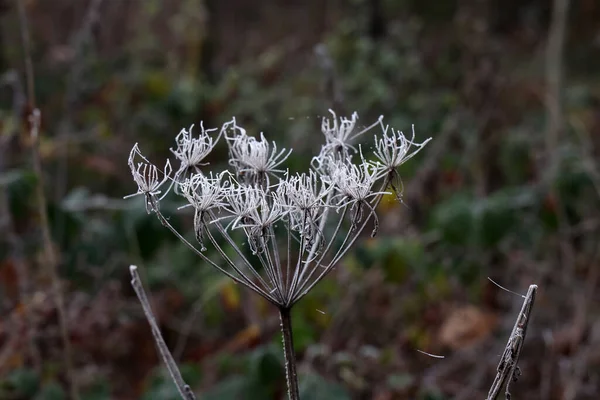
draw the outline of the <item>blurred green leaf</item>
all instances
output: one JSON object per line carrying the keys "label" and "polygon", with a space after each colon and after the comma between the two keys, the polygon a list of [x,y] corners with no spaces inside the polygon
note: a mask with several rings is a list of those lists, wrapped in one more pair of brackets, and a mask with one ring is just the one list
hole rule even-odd
{"label": "blurred green leaf", "polygon": [[534,189],[528,186],[522,187],[506,188],[493,193],[488,197],[477,202],[472,206],[477,220],[478,242],[484,246],[491,247],[495,246],[507,235],[511,232],[515,232],[519,231],[522,218],[527,208],[534,206],[537,202],[537,195]]}
{"label": "blurred green leaf", "polygon": [[457,194],[438,204],[433,208],[430,224],[431,229],[439,231],[444,242],[455,245],[466,245],[471,240],[474,230],[474,222],[472,210],[473,197],[463,193]]}
{"label": "blurred green leaf", "polygon": [[386,382],[387,386],[391,389],[397,391],[402,391],[407,389],[415,383],[415,378],[409,374],[406,373],[402,374],[392,374],[387,377]]}
{"label": "blurred green leaf", "polygon": [[331,382],[314,373],[300,375],[299,384],[300,397],[304,399],[319,400],[349,400],[351,399],[350,395],[343,386],[337,383]]}
{"label": "blurred green leaf", "polygon": [[[156,368],[153,373],[149,389],[146,392],[143,397],[144,400],[158,399],[165,400],[180,400],[181,398],[175,384],[172,380],[165,368],[161,366]],[[184,381],[193,388],[195,384],[199,382],[200,378],[200,371],[198,366],[190,364],[183,364],[179,366]]]}
{"label": "blurred green leaf", "polygon": [[[24,170],[16,169],[12,169],[14,170],[9,170],[0,174],[0,187],[10,186],[20,181],[20,180],[27,179],[28,175]],[[31,179],[31,176],[28,178]]]}
{"label": "blurred green leaf", "polygon": [[250,368],[251,373],[255,376],[256,380],[266,387],[269,387],[274,390],[278,384],[285,378],[282,355],[282,349],[272,345],[265,346],[260,347],[252,353],[251,357]]}
{"label": "blurred green leaf", "polygon": [[222,381],[210,390],[204,393],[201,398],[205,400],[237,400],[241,399],[250,400],[263,400],[272,398],[272,396],[266,388],[259,385],[252,379],[245,376],[235,376]]}
{"label": "blurred green leaf", "polygon": [[89,388],[82,394],[82,400],[111,400],[110,385],[106,380],[101,380],[94,384]]}
{"label": "blurred green leaf", "polygon": [[13,371],[8,376],[6,380],[2,383],[2,387],[18,396],[23,396],[26,398],[32,398],[38,390],[40,386],[40,381],[39,376],[33,369],[22,368]]}
{"label": "blurred green leaf", "polygon": [[34,400],[65,400],[67,397],[62,387],[56,382],[52,381],[53,382],[46,383],[37,394],[34,398]]}

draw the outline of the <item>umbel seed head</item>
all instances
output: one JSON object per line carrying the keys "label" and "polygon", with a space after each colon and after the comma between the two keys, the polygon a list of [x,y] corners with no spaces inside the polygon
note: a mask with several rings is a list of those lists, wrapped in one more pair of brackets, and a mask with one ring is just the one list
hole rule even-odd
{"label": "umbel seed head", "polygon": [[[138,187],[137,192],[127,197],[144,195],[148,213],[155,213],[163,225],[169,229],[206,263],[280,307],[290,307],[307,293],[334,268],[354,244],[369,223],[373,224],[373,235],[377,232],[378,222],[376,209],[389,186],[399,194],[394,180],[399,179],[398,168],[422,149],[428,141],[416,143],[413,135],[409,141],[401,132],[384,126],[382,117],[368,127],[359,127],[357,112],[349,118],[339,118],[330,110],[332,118],[324,118],[321,125],[324,142],[318,155],[312,159],[308,172],[290,174],[284,165],[292,150],[279,147],[261,132],[258,138],[251,136],[233,119],[219,128],[205,129],[202,123],[197,138],[192,135],[192,128],[181,130],[175,138],[176,146],[170,150],[179,161],[179,167],[173,177],[169,160],[161,170],[144,157],[136,144],[131,151],[128,162],[134,180]],[[172,189],[187,202],[180,209],[193,208],[190,218],[200,250],[193,245],[170,224],[169,219],[162,214],[159,203]],[[228,165],[232,170],[210,171],[205,159],[218,143],[221,136],[225,137],[229,152]],[[363,134],[378,127],[382,130],[374,142],[374,160],[368,160],[358,142]],[[219,260],[210,259],[204,251],[209,245],[216,250]]]}

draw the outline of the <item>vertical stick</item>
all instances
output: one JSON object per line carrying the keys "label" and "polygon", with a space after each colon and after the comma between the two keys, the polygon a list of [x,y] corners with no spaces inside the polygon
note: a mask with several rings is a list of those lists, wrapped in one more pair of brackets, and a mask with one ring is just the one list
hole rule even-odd
{"label": "vertical stick", "polygon": [[31,145],[33,169],[36,178],[35,193],[37,209],[41,231],[44,255],[48,277],[52,284],[52,294],[57,310],[60,333],[63,344],[66,371],[71,399],[76,400],[80,398],[76,379],[74,373],[71,346],[69,336],[68,323],[65,308],[65,303],[58,271],[58,261],[54,249],[47,211],[47,204],[44,189],[43,173],[39,151],[39,134],[41,123],[41,113],[36,104],[34,74],[30,51],[30,41],[26,11],[22,0],[16,0],[20,23],[20,27],[23,47],[27,91],[29,132],[32,140]]}
{"label": "vertical stick", "polygon": [[142,306],[144,313],[149,324],[157,347],[171,377],[177,388],[182,399],[187,400],[195,400],[196,398],[189,385],[185,383],[177,366],[163,338],[155,318],[138,274],[136,265],[130,265],[130,273],[132,278],[131,283]]}
{"label": "vertical stick", "polygon": [[546,52],[546,87],[545,102],[547,113],[546,152],[547,163],[551,168],[555,168],[554,164],[557,150],[557,146],[560,140],[560,136],[564,127],[564,119],[562,107],[562,89],[563,59],[564,46],[569,5],[570,0],[554,0],[552,8],[552,17],[548,37]]}
{"label": "vertical stick", "polygon": [[514,326],[497,368],[497,373],[492,385],[488,394],[487,400],[495,400],[501,391],[502,387],[506,388],[505,393],[506,399],[510,400],[511,396],[509,390],[511,382],[516,380],[521,373],[517,366],[530,317],[531,312],[534,302],[537,289],[537,285],[530,285],[522,307]]}
{"label": "vertical stick", "polygon": [[286,307],[280,307],[279,309],[280,315],[285,361],[286,378],[288,390],[288,395],[290,400],[299,400],[299,395],[298,380],[296,366],[296,359],[293,344],[293,337],[291,319],[291,309]]}

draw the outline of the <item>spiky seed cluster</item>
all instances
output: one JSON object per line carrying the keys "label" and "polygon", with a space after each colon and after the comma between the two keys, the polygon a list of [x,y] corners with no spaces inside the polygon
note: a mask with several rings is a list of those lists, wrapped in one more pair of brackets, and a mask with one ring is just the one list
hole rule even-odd
{"label": "spiky seed cluster", "polygon": [[357,152],[357,150],[353,143],[356,138],[372,128],[382,120],[381,116],[376,123],[359,131],[356,130],[356,125],[358,121],[358,113],[353,113],[350,119],[344,117],[338,118],[333,110],[328,110],[332,115],[332,119],[323,118],[321,129],[326,141],[322,148],[321,156],[330,156],[335,159],[339,158],[344,159]]}
{"label": "spiky seed cluster", "polygon": [[194,138],[192,132],[194,125],[191,125],[189,129],[182,129],[175,139],[177,146],[175,149],[171,148],[170,150],[180,162],[180,167],[175,175],[175,179],[178,180],[185,177],[186,172],[192,169],[193,172],[198,173],[200,167],[208,164],[202,162],[212,150],[221,137],[223,131],[214,139],[210,134],[218,129],[205,129],[201,121],[200,126],[201,131],[198,137]]}
{"label": "spiky seed cluster", "polygon": [[[136,142],[131,151],[128,160],[128,164],[130,168],[134,182],[137,184],[138,188],[136,193],[126,196],[128,198],[142,194],[146,197],[146,209],[149,214],[154,211],[158,211],[159,201],[157,195],[161,194],[160,188],[167,182],[172,171],[169,159],[166,161],[164,169],[161,173],[157,167],[149,162],[141,153]],[[142,161],[136,161],[138,159]]]}
{"label": "spiky seed cluster", "polygon": [[278,153],[276,143],[272,141],[272,148],[262,132],[260,140],[247,135],[245,130],[237,125],[234,118],[231,124],[232,136],[226,136],[229,145],[230,157],[229,163],[235,170],[238,175],[244,178],[245,183],[249,183],[265,185],[269,186],[269,176],[273,176],[278,173],[282,173],[285,171],[277,168],[291,155],[291,150],[282,149]]}
{"label": "spiky seed cluster", "polygon": [[224,201],[226,194],[226,189],[229,185],[229,181],[223,182],[223,177],[227,172],[223,172],[214,177],[211,171],[209,177],[199,173],[192,176],[179,184],[180,192],[185,197],[189,204],[179,208],[184,208],[190,206],[194,207],[194,227],[197,241],[201,244],[203,252],[206,248],[204,246],[204,239],[205,221],[207,212],[214,209],[221,209],[228,204]]}
{"label": "spiky seed cluster", "polygon": [[298,174],[288,177],[280,182],[275,193],[276,201],[281,204],[288,214],[288,219],[291,229],[297,232],[308,241],[313,241],[317,236],[319,229],[319,222],[325,210],[332,206],[327,200],[328,196],[334,189],[333,183],[329,180],[325,180],[314,171],[305,174]]}
{"label": "spiky seed cluster", "polygon": [[[321,128],[326,140],[318,156],[313,158],[309,173],[290,174],[280,166],[289,157],[291,150],[279,150],[274,142],[268,142],[261,132],[260,139],[250,136],[233,120],[223,125],[218,135],[212,134],[218,129],[205,129],[202,124],[198,137],[193,137],[191,128],[180,132],[176,138],[176,148],[170,150],[180,162],[180,167],[171,179],[172,169],[168,160],[162,172],[144,157],[136,144],[130,154],[129,165],[139,191],[131,196],[144,194],[148,212],[155,212],[162,223],[171,230],[206,262],[279,306],[289,307],[302,297],[333,268],[354,243],[369,221],[373,220],[377,229],[375,209],[388,185],[393,185],[397,167],[417,153],[426,143],[417,144],[403,135],[392,130],[390,135],[380,117],[373,125],[361,130],[357,130],[358,114],[339,119],[331,110],[332,119],[323,119]],[[187,207],[193,207],[196,238],[201,246],[200,251],[184,239],[161,213],[158,204],[174,184],[176,193],[187,199]],[[205,159],[223,134],[226,139],[234,175],[226,171],[216,174],[204,171]],[[379,124],[383,128],[381,137],[375,137],[375,162],[365,159],[361,147],[353,142],[362,134]],[[212,261],[204,253],[206,241],[211,243],[226,265]],[[237,232],[243,232],[251,251],[250,255],[240,246]],[[220,245],[226,242],[236,253],[235,260]],[[411,146],[418,146],[411,154]]]}
{"label": "spiky seed cluster", "polygon": [[376,164],[370,162],[364,159],[362,152],[359,147],[359,152],[361,163],[357,165],[350,162],[344,162],[338,161],[331,175],[331,179],[336,185],[338,192],[334,198],[336,199],[338,208],[350,205],[354,212],[351,221],[353,230],[362,219],[363,217],[364,207],[373,212],[374,226],[372,236],[375,236],[379,225],[377,216],[373,208],[369,203],[370,198],[385,194],[387,192],[373,190],[374,186],[378,179],[379,171]]}
{"label": "spiky seed cluster", "polygon": [[[414,142],[415,137],[414,124],[412,127],[412,136],[410,140],[400,131],[396,131],[388,126],[381,123],[382,130],[381,139],[375,134],[375,154],[379,167],[381,176],[387,175],[390,185],[400,200],[401,196],[401,183],[398,185],[399,176],[397,172],[397,168],[404,163],[417,154],[431,139],[430,137],[421,143]],[[388,136],[388,128],[392,132]]]}

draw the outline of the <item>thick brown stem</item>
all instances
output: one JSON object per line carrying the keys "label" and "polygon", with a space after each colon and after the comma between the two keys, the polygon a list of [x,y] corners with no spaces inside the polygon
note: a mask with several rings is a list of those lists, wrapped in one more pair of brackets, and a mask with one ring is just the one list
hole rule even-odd
{"label": "thick brown stem", "polygon": [[291,308],[281,307],[279,309],[281,322],[281,326],[285,359],[286,378],[289,398],[291,400],[299,400],[299,392],[295,353],[293,343],[293,337],[291,319]]}

